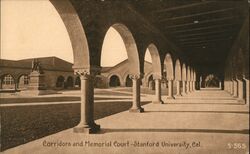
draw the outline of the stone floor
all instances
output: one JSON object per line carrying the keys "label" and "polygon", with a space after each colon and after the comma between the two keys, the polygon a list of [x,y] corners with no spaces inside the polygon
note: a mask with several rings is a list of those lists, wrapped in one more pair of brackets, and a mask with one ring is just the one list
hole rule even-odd
{"label": "stone floor", "polygon": [[[102,126],[101,132],[97,134],[86,135],[73,133],[72,129],[65,130],[56,134],[51,135],[5,151],[2,153],[11,154],[47,153],[74,154],[81,153],[96,154],[100,153],[104,154],[129,153],[150,153],[155,154],[162,153],[177,154],[181,153],[188,154],[244,154],[248,153],[249,149],[249,106],[240,103],[225,92],[217,89],[201,89],[203,90],[191,93],[183,97],[177,97],[173,100],[167,100],[165,96],[163,98],[164,104],[148,104],[144,106],[145,113],[130,113],[127,111],[115,114],[95,121]],[[152,95],[147,95],[145,99],[152,99]]]}

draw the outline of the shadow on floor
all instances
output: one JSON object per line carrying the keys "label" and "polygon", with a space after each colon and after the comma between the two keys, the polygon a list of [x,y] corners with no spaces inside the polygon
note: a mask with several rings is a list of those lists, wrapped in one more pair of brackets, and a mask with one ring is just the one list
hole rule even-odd
{"label": "shadow on floor", "polygon": [[[40,105],[14,106],[5,107],[1,107],[1,151],[35,140],[64,130],[75,126],[79,123],[80,119],[80,103],[78,104],[62,104]],[[98,119],[127,110],[132,106],[132,101],[123,102],[103,102],[94,104],[94,118]],[[143,105],[147,104],[151,102],[142,102],[142,106]]]}
{"label": "shadow on floor", "polygon": [[164,132],[169,133],[167,132],[176,133],[220,133],[237,134],[249,134],[249,130],[245,129],[241,130],[227,130],[211,129],[108,129],[103,128],[100,133],[108,133],[125,132]]}
{"label": "shadow on floor", "polygon": [[217,114],[215,113],[220,113],[224,114],[227,113],[232,114],[230,113],[237,114],[249,114],[249,112],[247,111],[178,111],[180,110],[176,111],[172,111],[172,110],[170,111],[145,111],[145,113],[151,113],[155,112],[157,113],[161,112],[172,113],[179,113],[177,112],[182,113],[213,113]]}

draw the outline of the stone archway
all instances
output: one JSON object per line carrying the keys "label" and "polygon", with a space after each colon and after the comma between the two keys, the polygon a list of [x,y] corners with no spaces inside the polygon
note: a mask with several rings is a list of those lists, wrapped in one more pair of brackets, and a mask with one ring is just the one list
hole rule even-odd
{"label": "stone archway", "polygon": [[219,78],[213,74],[210,74],[206,76],[205,81],[205,87],[219,87]]}
{"label": "stone archway", "polygon": [[65,84],[65,78],[62,76],[58,76],[56,82],[56,88],[58,88],[63,89]]}
{"label": "stone archway", "polygon": [[18,84],[17,88],[22,89],[27,89],[29,84],[29,76],[27,74],[23,74],[19,76],[18,79]]}
{"label": "stone archway", "polygon": [[148,82],[147,80],[148,85],[147,85],[150,90],[155,90],[155,84],[153,76],[153,74],[151,74],[148,78]]}
{"label": "stone archway", "polygon": [[164,60],[164,66],[166,70],[166,78],[168,82],[168,97],[169,99],[173,99],[174,98],[173,95],[173,86],[174,74],[174,70],[172,56],[168,53],[167,53]]}
{"label": "stone archway", "polygon": [[119,87],[121,85],[119,77],[116,75],[112,75],[109,79],[109,87]]}
{"label": "stone archway", "polygon": [[[76,11],[69,0],[65,0],[61,1],[57,0],[50,0],[50,1],[57,11],[61,18],[66,28],[70,38],[73,51],[73,55],[74,63],[73,68],[75,73],[80,76],[81,84],[81,119],[79,124],[74,128],[74,132],[88,133],[92,133],[96,132],[100,130],[100,126],[94,123],[94,105],[93,103],[94,99],[93,94],[94,96],[93,76],[91,75],[95,75],[95,71],[92,65],[91,68],[89,48],[86,35],[80,19]],[[84,110],[88,108],[88,111]]]}
{"label": "stone archway", "polygon": [[[128,27],[121,23],[116,23],[111,26],[111,27],[115,29],[120,35],[124,43],[126,50],[128,58],[128,66],[126,67],[130,68],[129,71],[129,78],[132,78],[129,80],[127,75],[126,80],[126,86],[132,86],[133,88],[133,97],[134,97],[131,109],[128,111],[133,112],[142,112],[144,111],[140,104],[140,87],[142,75],[141,76],[140,65],[139,54],[138,52],[136,43],[134,38],[131,32],[128,28]],[[132,79],[132,85],[130,81],[130,80]],[[110,29],[107,29],[107,33],[108,31]]]}

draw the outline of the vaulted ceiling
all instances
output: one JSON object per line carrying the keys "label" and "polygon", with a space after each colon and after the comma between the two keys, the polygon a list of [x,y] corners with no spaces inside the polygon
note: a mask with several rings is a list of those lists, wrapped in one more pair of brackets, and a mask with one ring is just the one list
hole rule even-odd
{"label": "vaulted ceiling", "polygon": [[152,24],[160,30],[166,37],[177,45],[183,51],[193,64],[207,66],[216,66],[224,63],[224,61],[236,37],[239,32],[244,20],[248,16],[249,6],[247,0],[229,0],[225,1],[219,0],[134,0],[130,2],[134,8],[136,10],[141,14]]}

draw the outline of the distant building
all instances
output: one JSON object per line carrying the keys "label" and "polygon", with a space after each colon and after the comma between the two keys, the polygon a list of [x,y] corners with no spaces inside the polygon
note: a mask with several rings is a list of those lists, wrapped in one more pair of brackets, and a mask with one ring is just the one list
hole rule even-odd
{"label": "distant building", "polygon": [[[59,90],[64,89],[71,89],[80,87],[80,78],[74,74],[72,67],[73,64],[63,60],[56,57],[47,57],[43,58],[36,58],[39,62],[41,64],[41,68],[44,74],[45,84],[47,89]],[[29,84],[29,75],[32,70],[32,61],[35,59],[13,60],[8,60],[0,59],[0,90],[24,90],[28,88]],[[117,87],[121,86],[122,87],[132,87],[132,81],[129,76],[128,60],[125,60],[113,67],[102,67],[101,74],[96,77],[95,87],[102,88]],[[145,73],[142,82],[142,86],[146,87],[150,87],[153,89],[154,85],[152,71],[152,64],[145,61],[144,68]]]}
{"label": "distant building", "polygon": [[[47,57],[43,58],[36,58],[41,64],[41,69],[43,70],[45,78],[45,84],[47,89],[59,89],[79,87],[80,83],[80,81],[79,77],[75,76],[73,72],[72,65],[72,64],[56,57]],[[0,59],[0,89],[5,90],[7,89],[12,90],[23,90],[28,88],[29,82],[29,74],[31,73],[32,67],[32,63],[33,59],[16,60],[6,60]]]}

